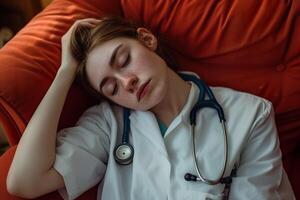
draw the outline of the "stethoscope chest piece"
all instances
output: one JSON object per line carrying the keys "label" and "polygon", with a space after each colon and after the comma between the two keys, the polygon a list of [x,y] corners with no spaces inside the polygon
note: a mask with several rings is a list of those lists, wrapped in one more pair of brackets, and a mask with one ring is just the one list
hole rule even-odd
{"label": "stethoscope chest piece", "polygon": [[117,163],[121,165],[127,165],[131,163],[133,159],[134,151],[133,147],[128,143],[126,144],[123,143],[115,147],[114,152],[114,157]]}

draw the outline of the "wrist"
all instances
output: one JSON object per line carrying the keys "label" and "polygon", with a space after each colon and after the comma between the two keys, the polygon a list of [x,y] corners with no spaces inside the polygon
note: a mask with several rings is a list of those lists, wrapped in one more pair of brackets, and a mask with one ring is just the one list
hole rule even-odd
{"label": "wrist", "polygon": [[77,68],[76,70],[76,68],[66,67],[61,66],[58,70],[56,75],[57,77],[61,77],[65,79],[68,78],[70,78],[75,79],[76,75]]}
{"label": "wrist", "polygon": [[58,70],[58,72],[65,73],[75,74],[77,69],[77,68],[75,65],[74,67],[69,65],[63,64],[61,64]]}

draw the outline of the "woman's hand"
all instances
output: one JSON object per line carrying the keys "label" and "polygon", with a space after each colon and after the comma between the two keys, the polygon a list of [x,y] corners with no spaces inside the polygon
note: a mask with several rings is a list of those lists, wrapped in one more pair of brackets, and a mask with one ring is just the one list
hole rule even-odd
{"label": "woman's hand", "polygon": [[81,19],[74,22],[74,23],[69,29],[63,36],[61,39],[61,44],[62,48],[61,55],[61,65],[60,69],[69,69],[73,72],[75,73],[78,65],[78,63],[77,61],[72,54],[71,51],[70,47],[71,41],[72,32],[79,26],[85,26],[93,28],[96,24],[100,22],[101,20],[96,19],[92,18],[87,18],[85,19]]}

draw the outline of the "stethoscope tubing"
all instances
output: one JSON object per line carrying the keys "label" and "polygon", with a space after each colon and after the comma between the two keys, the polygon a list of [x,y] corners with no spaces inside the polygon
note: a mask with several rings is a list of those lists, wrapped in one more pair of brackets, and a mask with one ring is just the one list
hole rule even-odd
{"label": "stethoscope tubing", "polygon": [[207,178],[202,175],[199,169],[198,163],[196,157],[196,150],[195,145],[196,147],[195,132],[194,130],[195,128],[193,124],[191,128],[192,130],[192,152],[194,165],[198,176],[197,178],[201,181],[207,184],[211,185],[215,185],[219,184],[224,176],[225,170],[226,170],[228,153],[228,146],[227,133],[226,126],[224,121],[221,121],[222,130],[224,139],[224,154],[223,167],[220,174],[219,178],[213,180]]}
{"label": "stethoscope tubing", "polygon": [[123,120],[124,124],[123,122],[124,127],[123,128],[122,143],[124,144],[128,144],[129,142],[129,137],[130,121],[129,117],[130,115],[130,109],[126,108],[124,108],[123,113]]}

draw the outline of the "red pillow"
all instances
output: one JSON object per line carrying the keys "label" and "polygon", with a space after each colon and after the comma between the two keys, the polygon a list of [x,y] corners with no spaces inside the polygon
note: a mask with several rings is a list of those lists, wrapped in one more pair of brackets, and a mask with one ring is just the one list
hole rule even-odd
{"label": "red pillow", "polygon": [[121,0],[122,5],[125,16],[148,26],[156,33],[166,35],[170,44],[178,54],[176,58],[183,69],[197,72],[200,76],[213,85],[228,86],[262,96],[272,101],[278,114],[300,108],[300,75],[299,66],[300,38],[295,35],[300,35],[300,25],[298,20],[295,24],[296,14],[299,10],[299,1],[266,0],[262,1],[238,1],[230,0],[226,1],[194,0],[185,1],[163,0],[149,0],[145,1],[135,0]]}

